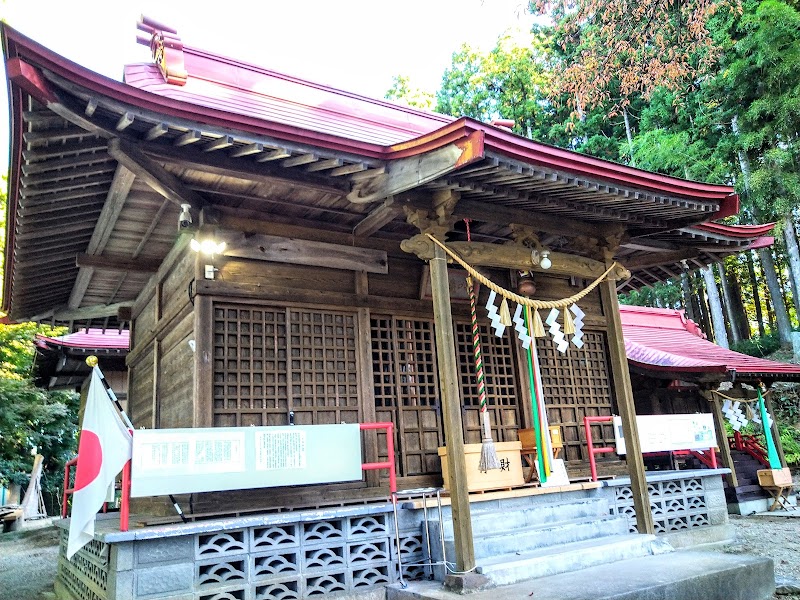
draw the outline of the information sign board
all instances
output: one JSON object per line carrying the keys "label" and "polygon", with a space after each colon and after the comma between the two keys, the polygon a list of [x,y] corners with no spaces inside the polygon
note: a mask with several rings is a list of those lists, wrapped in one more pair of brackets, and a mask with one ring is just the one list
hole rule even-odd
{"label": "information sign board", "polygon": [[[641,415],[636,416],[642,453],[679,450],[697,450],[717,447],[713,418],[712,414],[699,413],[695,414]],[[621,419],[614,416],[614,427],[617,454],[626,454],[625,441],[623,437]]]}
{"label": "information sign board", "polygon": [[311,484],[358,480],[362,477],[362,458],[360,428],[358,424],[304,426],[136,430],[133,434],[133,452],[131,478],[131,497]]}

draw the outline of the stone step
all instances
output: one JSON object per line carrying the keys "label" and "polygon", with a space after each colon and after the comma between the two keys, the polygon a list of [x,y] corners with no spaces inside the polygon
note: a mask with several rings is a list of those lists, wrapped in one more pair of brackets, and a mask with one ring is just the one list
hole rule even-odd
{"label": "stone step", "polygon": [[527,579],[538,578],[643,556],[672,551],[673,548],[653,535],[629,534],[610,535],[561,544],[556,547],[541,547],[535,550],[505,554],[498,554],[490,558],[476,559],[478,564],[477,572],[484,575],[495,585],[506,585]]}
{"label": "stone step", "polygon": [[[578,519],[600,519],[608,517],[609,513],[608,499],[604,498],[585,498],[561,504],[546,504],[533,507],[525,507],[510,509],[506,507],[472,511],[471,518],[473,537],[477,538],[487,534],[495,534],[506,531],[517,531],[524,528],[541,527],[548,527],[561,522],[569,522]],[[446,519],[443,525],[445,539],[453,538],[453,531],[452,520]],[[429,525],[433,539],[438,539],[439,520],[431,519]]]}
{"label": "stone step", "polygon": [[[541,549],[559,547],[563,545],[608,536],[627,534],[629,530],[627,520],[619,517],[607,516],[602,518],[582,518],[569,521],[564,521],[551,525],[500,532],[496,534],[475,538],[474,545],[476,559],[490,558],[509,553],[524,553]],[[452,541],[445,539],[445,545],[450,556],[454,555],[454,546]]]}
{"label": "stone step", "polygon": [[[694,600],[766,600],[772,597],[775,587],[772,560],[760,557],[695,551],[680,551],[667,554],[637,558],[517,583],[513,585],[478,591],[469,595],[470,600],[517,600],[530,598],[534,600],[644,600],[667,599]],[[387,587],[387,600],[457,600],[463,596],[444,590],[440,582],[412,582],[405,590],[396,585]]]}

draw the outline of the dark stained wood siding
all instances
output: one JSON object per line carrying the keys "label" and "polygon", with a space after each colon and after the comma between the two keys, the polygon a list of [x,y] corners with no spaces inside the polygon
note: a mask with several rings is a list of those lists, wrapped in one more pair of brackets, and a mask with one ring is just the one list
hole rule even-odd
{"label": "dark stained wood siding", "polygon": [[153,365],[153,350],[149,349],[142,353],[135,364],[129,365],[129,397],[128,402],[129,416],[135,428],[143,427],[148,428],[153,427],[152,395],[154,370]]}
{"label": "dark stained wood siding", "polygon": [[192,417],[193,369],[194,353],[189,343],[192,338],[194,330],[194,316],[190,313],[173,329],[169,332],[160,344],[159,384],[158,389],[158,426],[164,428],[192,427]]}

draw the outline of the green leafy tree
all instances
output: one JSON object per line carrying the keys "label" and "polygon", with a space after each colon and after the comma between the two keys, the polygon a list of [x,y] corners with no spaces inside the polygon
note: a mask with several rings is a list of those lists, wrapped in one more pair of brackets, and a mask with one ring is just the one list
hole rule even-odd
{"label": "green leafy tree", "polygon": [[57,485],[65,462],[74,454],[77,424],[78,394],[66,391],[46,391],[36,387],[28,380],[0,378],[0,483],[5,484],[10,482],[25,484],[32,465],[31,454],[34,450],[46,456],[45,473],[50,482]]}
{"label": "green leafy tree", "polygon": [[412,85],[410,77],[402,75],[394,75],[392,85],[385,95],[384,98],[415,108],[426,110],[433,110],[435,103],[435,98],[434,94]]}

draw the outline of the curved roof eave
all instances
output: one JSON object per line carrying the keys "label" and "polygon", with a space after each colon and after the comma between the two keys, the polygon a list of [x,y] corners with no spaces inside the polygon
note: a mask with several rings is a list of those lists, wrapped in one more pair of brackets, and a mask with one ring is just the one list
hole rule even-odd
{"label": "curved roof eave", "polygon": [[85,68],[57,54],[6,25],[1,24],[5,59],[15,57],[25,59],[96,94],[112,97],[117,101],[178,118],[249,132],[387,161],[426,152],[478,132],[483,137],[486,148],[524,162],[657,192],[719,203],[720,209],[713,217],[720,218],[738,212],[738,198],[732,187],[694,182],[641,170],[540,143],[467,117],[463,117],[419,137],[391,146],[382,146],[265,120],[244,116],[160,96],[111,79]]}

